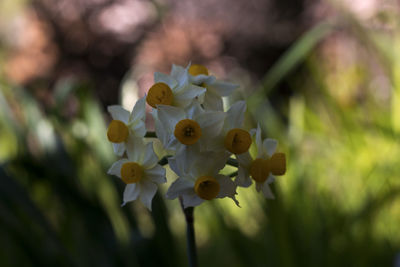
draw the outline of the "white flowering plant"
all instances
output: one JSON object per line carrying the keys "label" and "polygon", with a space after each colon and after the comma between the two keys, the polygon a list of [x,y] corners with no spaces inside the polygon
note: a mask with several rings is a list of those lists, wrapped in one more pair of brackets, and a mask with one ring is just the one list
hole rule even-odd
{"label": "white flowering plant", "polygon": [[[179,199],[188,223],[193,228],[193,208],[207,201],[228,197],[238,206],[237,196],[237,187],[248,187],[255,181],[257,192],[261,191],[266,198],[275,198],[269,186],[275,180],[275,176],[282,175],[286,172],[286,158],[284,153],[276,152],[278,141],[271,139],[261,139],[261,126],[249,130],[244,128],[246,105],[245,101],[238,101],[224,112],[222,97],[228,97],[239,87],[234,84],[220,81],[210,74],[206,66],[189,64],[186,68],[173,65],[170,75],[156,72],[154,76],[154,83],[143,98],[138,100],[131,113],[117,105],[108,108],[112,118],[107,131],[108,140],[113,143],[114,153],[121,158],[111,166],[108,173],[119,177],[126,185],[123,197],[123,204],[139,199],[149,210],[158,185],[167,182],[165,166],[168,164],[177,177],[171,184],[166,193],[166,199]],[[146,102],[152,109],[151,114],[154,120],[155,132],[147,131],[145,124]],[[153,149],[153,138],[159,138],[166,156],[158,159]],[[195,262],[194,249],[194,232],[188,231],[189,257]],[[237,171],[228,176],[220,172],[227,164],[236,167]],[[254,136],[257,154],[254,159],[249,152]],[[192,261],[190,266],[196,266]]]}

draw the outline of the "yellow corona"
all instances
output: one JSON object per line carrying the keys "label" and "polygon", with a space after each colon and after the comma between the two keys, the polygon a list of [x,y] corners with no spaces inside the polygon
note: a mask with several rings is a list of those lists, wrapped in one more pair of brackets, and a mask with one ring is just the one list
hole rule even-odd
{"label": "yellow corona", "polygon": [[252,142],[250,134],[246,131],[245,130],[236,128],[229,131],[225,137],[224,144],[226,149],[232,153],[235,154],[241,154],[247,151],[249,151],[248,150]]}
{"label": "yellow corona", "polygon": [[276,153],[272,155],[270,159],[271,173],[274,175],[284,175],[286,171],[286,157],[284,153]]}
{"label": "yellow corona", "polygon": [[251,163],[250,168],[250,174],[253,179],[257,182],[259,182],[261,183],[266,181],[270,173],[270,163],[268,159],[257,158]]}
{"label": "yellow corona", "polygon": [[121,143],[126,141],[129,135],[129,130],[125,123],[119,120],[112,120],[110,124],[109,125],[107,132],[107,136],[109,141],[115,143]]}
{"label": "yellow corona", "polygon": [[210,200],[215,198],[218,194],[220,190],[220,186],[218,182],[214,177],[210,176],[202,176],[197,179],[195,183],[194,189],[197,195],[201,198],[206,200]]}
{"label": "yellow corona", "polygon": [[189,119],[185,119],[178,122],[175,127],[174,134],[175,136],[182,144],[189,145],[195,144],[201,136],[203,134],[199,125],[196,121]]}
{"label": "yellow corona", "polygon": [[138,164],[134,162],[127,162],[123,164],[121,168],[121,178],[126,184],[130,184],[139,182],[141,179],[143,174],[143,170],[141,166]]}
{"label": "yellow corona", "polygon": [[197,64],[192,64],[194,65],[191,65],[188,71],[192,76],[203,75],[208,75],[208,70],[205,66]]}
{"label": "yellow corona", "polygon": [[155,83],[149,90],[146,98],[146,102],[155,109],[157,105],[163,104],[161,105],[172,105],[173,99],[173,93],[171,89],[167,84],[161,82],[159,83]]}

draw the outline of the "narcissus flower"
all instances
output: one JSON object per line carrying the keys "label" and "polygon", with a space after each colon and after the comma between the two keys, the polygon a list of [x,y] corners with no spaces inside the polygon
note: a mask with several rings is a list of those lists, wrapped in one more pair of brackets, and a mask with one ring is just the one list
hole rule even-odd
{"label": "narcissus flower", "polygon": [[198,102],[193,102],[190,106],[185,109],[170,106],[160,105],[158,106],[157,110],[153,110],[153,115],[155,119],[155,126],[157,136],[163,144],[165,149],[179,152],[187,146],[198,145],[202,151],[207,147],[207,143],[219,134],[222,127],[225,116],[226,116],[224,112],[216,111],[205,111]]}
{"label": "narcissus flower", "polygon": [[183,108],[188,106],[195,99],[205,93],[206,89],[195,85],[189,82],[188,68],[183,68],[179,66],[173,65],[172,68],[171,75],[167,75],[162,73],[156,72],[154,75],[154,83],[149,90],[147,94],[146,100],[148,104],[154,108],[157,108],[158,105],[169,105]]}
{"label": "narcissus flower", "polygon": [[256,191],[262,191],[266,198],[275,198],[269,186],[269,184],[275,181],[275,175],[283,175],[286,171],[286,158],[284,153],[276,153],[277,141],[273,139],[267,139],[261,140],[261,130],[258,125],[256,132],[257,158],[253,160],[253,159],[248,152],[237,156],[238,162],[239,162],[238,175],[235,182],[238,186],[247,187],[252,184],[251,177],[256,183]]}
{"label": "narcissus flower", "polygon": [[178,197],[182,197],[184,207],[193,207],[199,205],[206,200],[211,200],[215,198],[220,198],[229,197],[233,199],[238,206],[238,203],[235,197],[236,193],[236,186],[230,177],[219,174],[219,171],[224,167],[227,157],[230,155],[226,153],[207,152],[201,153],[196,152],[194,148],[188,148],[178,155],[169,159],[169,165],[171,168],[178,176],[177,180],[174,181],[169,188],[166,195],[167,199],[174,199]]}
{"label": "narcissus flower", "polygon": [[108,171],[108,173],[119,177],[126,185],[123,197],[123,205],[130,201],[133,201],[140,197],[141,202],[151,211],[151,206],[152,200],[157,190],[157,184],[164,183],[166,182],[165,169],[158,164],[158,159],[153,150],[152,143],[144,144],[141,138],[136,138],[132,137],[127,141],[126,150],[128,158],[121,159],[114,163]]}
{"label": "narcissus flower", "polygon": [[[119,176],[126,185],[123,198],[123,205],[139,198],[150,211],[152,201],[157,189],[157,184],[166,182],[165,169],[157,163],[159,159],[154,152],[152,143],[145,144],[144,136],[158,139],[159,146],[156,150],[161,159],[160,164],[167,164],[179,176],[170,186],[167,192],[167,199],[180,198],[184,207],[194,207],[207,200],[229,197],[238,205],[235,195],[237,187],[249,187],[255,181],[257,192],[261,191],[266,198],[275,198],[269,186],[275,180],[275,176],[286,173],[286,154],[276,152],[277,141],[272,139],[261,140],[261,127],[248,131],[244,127],[246,105],[245,101],[239,101],[233,104],[229,110],[224,113],[222,97],[232,95],[237,85],[220,81],[210,74],[204,65],[190,64],[185,68],[174,64],[169,75],[157,72],[154,75],[154,82],[146,96],[137,102],[131,113],[118,106],[110,106],[108,110],[113,118],[108,128],[107,137],[113,144],[115,153],[122,158],[113,164],[107,173]],[[149,131],[146,136],[145,119],[146,102],[153,108],[151,113],[154,119],[155,133]],[[236,167],[238,171],[231,174],[232,178],[219,173],[227,164]],[[250,155],[249,150],[254,136],[257,149],[256,158]],[[233,154],[237,160],[233,159]]]}
{"label": "narcissus flower", "polygon": [[222,96],[229,96],[238,86],[234,84],[226,82],[218,81],[214,76],[210,75],[206,67],[202,65],[193,64],[189,68],[189,78],[191,83],[202,87],[206,89],[206,91],[202,103],[205,109],[216,110],[223,110]]}
{"label": "narcissus flower", "polygon": [[250,133],[242,128],[246,106],[245,101],[238,101],[227,111],[227,115],[224,121],[222,129],[219,135],[210,142],[208,149],[214,151],[226,150],[234,154],[241,154],[247,152],[252,142]]}
{"label": "narcissus flower", "polygon": [[110,123],[108,127],[107,134],[108,140],[113,143],[114,153],[119,156],[122,156],[126,149],[126,144],[130,137],[143,137],[146,133],[145,122],[144,124],[145,116],[145,100],[146,99],[142,98],[137,101],[131,113],[118,105],[109,106],[108,110],[113,120]]}

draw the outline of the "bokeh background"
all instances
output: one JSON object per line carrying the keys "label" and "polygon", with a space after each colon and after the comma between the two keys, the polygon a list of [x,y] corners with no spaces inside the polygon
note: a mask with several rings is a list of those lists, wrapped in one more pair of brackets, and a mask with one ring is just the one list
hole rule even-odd
{"label": "bokeh background", "polygon": [[220,79],[237,83],[241,88],[226,103],[241,99],[248,102],[248,129],[260,122],[266,136],[280,140],[279,150],[287,154],[288,173],[277,180],[273,188],[277,200],[266,200],[252,188],[238,190],[241,209],[228,200],[211,201],[195,209],[195,226],[200,266],[400,266],[400,8],[398,0],[360,0],[186,0],[0,0],[0,266],[187,266],[184,219],[178,201],[165,201],[164,194],[167,187],[163,186],[153,201],[153,213],[148,212],[139,201],[120,208],[124,186],[117,178],[106,175],[106,171],[115,159],[105,134],[110,118],[106,111],[107,105],[120,104],[130,109],[152,84],[154,71],[169,73],[172,63],[186,66],[189,62],[203,64]]}

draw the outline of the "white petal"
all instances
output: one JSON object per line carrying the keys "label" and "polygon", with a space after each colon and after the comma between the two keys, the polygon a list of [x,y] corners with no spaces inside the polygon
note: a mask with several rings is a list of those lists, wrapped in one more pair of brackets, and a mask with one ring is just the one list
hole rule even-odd
{"label": "white petal", "polygon": [[168,162],[169,166],[173,172],[174,172],[179,176],[183,176],[183,169],[182,162],[174,157],[170,158],[168,158]]}
{"label": "white petal", "polygon": [[257,158],[261,157],[263,154],[263,149],[261,133],[261,128],[259,124],[257,126],[256,134],[256,138],[257,154]]}
{"label": "white petal", "polygon": [[246,108],[246,104],[245,101],[239,101],[234,104],[231,107],[227,112],[227,116],[225,120],[225,125],[226,129],[240,128],[243,124],[244,117]]}
{"label": "white petal", "polygon": [[183,203],[184,208],[190,207],[194,207],[199,205],[205,201],[199,197],[194,191],[190,191],[192,192],[182,195]]}
{"label": "white petal", "polygon": [[231,95],[236,88],[239,86],[231,83],[220,81],[216,81],[208,85],[209,88],[217,93],[218,95],[223,96],[227,96]]}
{"label": "white petal", "polygon": [[184,68],[181,66],[173,64],[172,67],[170,75],[175,78],[179,77],[185,72],[185,68]]}
{"label": "white petal", "polygon": [[227,176],[221,175],[217,175],[216,178],[220,185],[220,190],[217,196],[217,198],[221,198],[228,197],[232,198],[239,207],[239,204],[235,197],[237,185]]}
{"label": "white petal", "polygon": [[206,88],[191,84],[188,84],[181,88],[183,90],[173,96],[176,97],[178,97],[182,99],[193,99],[206,92]]}
{"label": "white petal", "polygon": [[158,139],[160,140],[164,147],[168,141],[169,134],[158,118],[157,113],[157,109],[154,109],[152,113],[154,119],[155,127],[155,131]]}
{"label": "white petal", "polygon": [[248,171],[244,168],[240,166],[239,166],[238,170],[238,174],[235,180],[235,182],[239,187],[243,187],[247,188],[248,187],[252,184],[252,180],[249,175]]}
{"label": "white petal", "polygon": [[197,177],[205,175],[209,175],[213,176],[219,172],[224,167],[227,160],[230,154],[223,152],[218,153],[216,152],[206,152],[200,153],[196,152],[193,156],[188,156],[189,159],[192,159],[194,162],[193,166],[190,166],[189,170],[194,175],[192,176]]}
{"label": "white petal", "polygon": [[145,169],[149,169],[153,167],[157,164],[158,160],[158,158],[154,152],[153,147],[153,143],[151,142],[147,144],[146,143],[144,157],[140,163]]}
{"label": "white petal", "polygon": [[111,115],[114,120],[119,120],[125,123],[126,124],[128,123],[130,114],[129,111],[125,110],[125,109],[118,105],[111,105],[113,106],[108,106],[108,111]]}
{"label": "white petal", "polygon": [[265,152],[268,156],[272,156],[276,150],[278,144],[277,140],[273,139],[270,139],[268,138],[263,141],[263,146],[264,154]]}
{"label": "white petal", "polygon": [[176,155],[175,156],[168,159],[169,165],[172,170],[179,176],[181,177],[190,178],[191,175],[187,172],[190,172],[192,167],[195,162],[195,157],[194,159],[193,154],[194,152],[191,151],[193,146],[194,145],[192,145],[181,151],[177,151]]}
{"label": "white petal", "polygon": [[158,159],[162,159],[164,157],[169,155],[173,155],[174,153],[174,151],[169,151],[165,149],[163,145],[159,139],[153,139],[153,147],[154,151],[156,154],[158,158]]}
{"label": "white petal", "polygon": [[117,161],[113,163],[113,164],[107,172],[108,174],[113,175],[120,177],[121,177],[121,173],[120,175],[122,165],[129,161],[126,159],[121,159]]}
{"label": "white petal", "polygon": [[203,104],[206,93],[205,91],[205,93],[200,95],[196,97],[194,101],[196,101],[200,104]]}
{"label": "white petal", "polygon": [[203,83],[207,85],[214,83],[216,80],[217,79],[213,76],[205,75],[202,74],[194,76],[190,75],[190,82],[194,84],[199,85]]}
{"label": "white petal", "polygon": [[122,156],[125,151],[126,147],[126,143],[122,142],[123,143],[113,143],[113,147],[114,153],[118,156]]}
{"label": "white petal", "polygon": [[202,138],[205,139],[216,137],[221,131],[226,114],[224,112],[214,111],[207,111],[195,118],[196,120],[199,124],[201,128],[202,132]]}
{"label": "white petal", "polygon": [[152,182],[160,184],[166,182],[166,169],[159,165],[157,165],[152,168],[145,171],[146,177],[152,181]]}
{"label": "white petal", "polygon": [[172,65],[171,75],[177,82],[179,87],[183,85],[184,84],[188,83],[189,76],[188,75],[188,69],[189,65],[187,68],[180,67],[182,66]]}
{"label": "white petal", "polygon": [[140,187],[138,184],[134,183],[135,184],[130,184],[126,185],[123,195],[123,202],[122,206],[123,206],[128,202],[136,200],[140,193]]}
{"label": "white petal", "polygon": [[152,200],[153,198],[156,193],[157,189],[157,185],[152,182],[144,180],[140,182],[141,187],[140,198],[141,202],[151,211],[152,207],[151,208]]}
{"label": "white petal", "polygon": [[135,121],[140,120],[145,121],[146,107],[145,97],[143,97],[139,99],[134,106],[132,112],[130,116],[129,121]]}
{"label": "white petal", "polygon": [[180,96],[178,96],[174,98],[173,103],[172,105],[176,107],[183,108],[184,108],[190,105],[195,99],[196,98],[188,99],[182,99],[178,97]]}
{"label": "white petal", "polygon": [[208,91],[207,91],[204,96],[204,98],[203,105],[206,110],[214,110],[223,111],[223,104],[222,97],[212,92]]}
{"label": "white petal", "polygon": [[187,119],[195,119],[200,115],[204,113],[204,109],[201,106],[199,102],[195,101],[192,104],[185,109]]}
{"label": "white petal", "polygon": [[[203,142],[201,147],[201,151],[214,151],[220,153],[218,152],[226,151],[226,149],[224,145],[224,137],[221,131],[221,134],[220,134],[215,137],[208,140],[206,141],[208,142]],[[205,149],[204,147],[205,144]]]}
{"label": "white petal", "polygon": [[146,133],[145,122],[141,120],[140,120],[129,128],[131,129],[133,135],[136,137],[144,137]]}
{"label": "white petal", "polygon": [[178,85],[177,81],[173,78],[168,75],[159,72],[155,72],[154,75],[154,82],[157,83],[161,82],[167,84],[170,88],[172,90]]}
{"label": "white petal", "polygon": [[195,182],[182,178],[178,178],[178,179],[174,181],[168,189],[166,196],[167,199],[174,199],[190,191],[193,191],[194,183]]}
{"label": "white petal", "polygon": [[[184,160],[180,160],[185,163],[183,165],[184,169],[183,169],[185,177],[186,178],[194,180],[199,176],[204,175],[204,171],[200,172],[197,170],[202,169],[201,167],[206,165],[207,164],[203,164],[206,157],[205,153],[200,153],[200,147],[198,143],[195,144],[190,146],[186,146],[185,150],[178,154],[179,158],[184,158]],[[209,156],[213,157],[212,152],[211,153],[210,151]],[[212,166],[207,166],[207,169],[212,168]]]}
{"label": "white petal", "polygon": [[267,177],[266,183],[270,184],[274,182],[276,180],[275,176],[274,176],[271,174],[269,174],[268,179]]}
{"label": "white petal", "polygon": [[262,192],[265,197],[270,199],[274,199],[275,198],[274,195],[271,190],[268,183],[264,183],[262,187]]}
{"label": "white petal", "polygon": [[170,137],[169,138],[165,147],[166,150],[175,151],[176,155],[180,151],[186,147],[186,145],[184,145],[177,140],[173,134],[172,134],[168,136]]}
{"label": "white petal", "polygon": [[248,169],[253,161],[253,160],[249,152],[247,150],[247,152],[237,155],[236,156],[237,159],[239,164],[240,165],[247,169]]}
{"label": "white petal", "polygon": [[174,97],[174,104],[177,106],[181,107],[185,107],[191,104],[193,100],[206,92],[206,89],[198,86],[192,85],[188,85],[185,89],[180,92],[175,94]]}
{"label": "white petal", "polygon": [[130,137],[129,137],[127,142],[126,145],[126,149],[127,155],[129,160],[133,162],[141,163],[143,155],[145,152],[145,146],[143,141],[142,138],[132,137],[134,136]]}
{"label": "white petal", "polygon": [[186,114],[185,114],[184,110],[176,107],[163,105],[158,105],[157,110],[157,114],[158,118],[168,133],[173,133],[175,129],[176,124],[181,120],[185,118]]}

